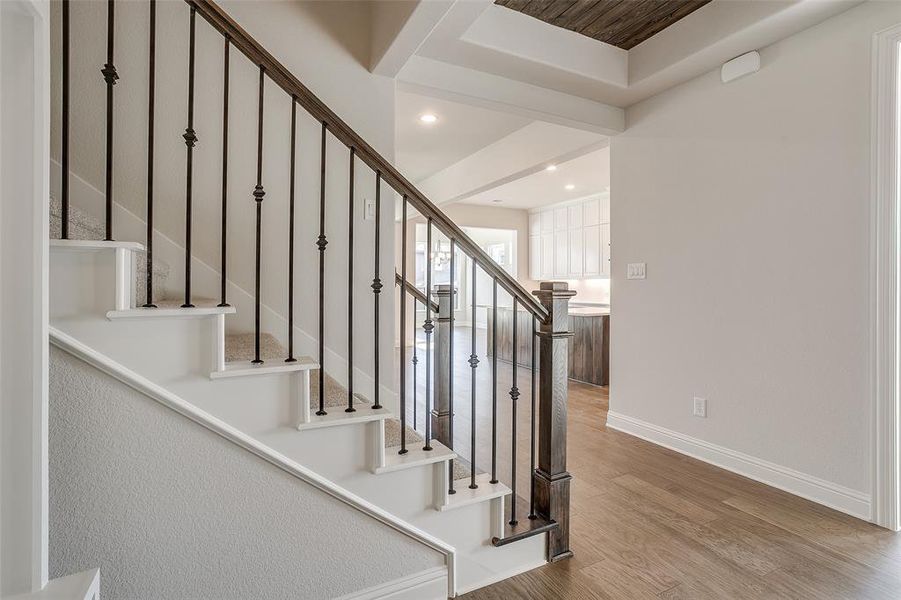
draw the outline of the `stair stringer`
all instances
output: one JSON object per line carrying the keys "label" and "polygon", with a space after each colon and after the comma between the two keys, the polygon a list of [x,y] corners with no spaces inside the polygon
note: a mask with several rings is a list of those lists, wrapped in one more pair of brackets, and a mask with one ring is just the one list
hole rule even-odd
{"label": "stair stringer", "polygon": [[303,465],[277,452],[224,421],[183,399],[51,325],[49,329],[51,343],[140,392],[288,473],[420,543],[444,555],[447,572],[448,596],[455,596],[456,550],[450,545],[360,497]]}

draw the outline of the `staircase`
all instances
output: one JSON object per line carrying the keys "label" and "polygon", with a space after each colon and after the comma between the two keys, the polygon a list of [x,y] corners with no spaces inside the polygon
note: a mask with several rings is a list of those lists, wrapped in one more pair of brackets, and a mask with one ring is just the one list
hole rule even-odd
{"label": "staircase", "polygon": [[[103,72],[107,94],[105,219],[97,220],[71,200],[68,131],[68,50],[70,43],[69,1],[62,10],[63,64],[61,192],[51,203],[51,341],[58,347],[89,359],[137,389],[151,385],[193,410],[191,419],[220,421],[251,439],[255,448],[303,466],[335,488],[375,506],[400,529],[421,531],[453,549],[453,563],[447,566],[447,596],[452,597],[569,555],[569,475],[566,470],[567,303],[572,294],[563,283],[546,282],[533,295],[493,262],[490,257],[213,1],[186,0],[189,27],[188,121],[184,133],[187,178],[184,201],[153,195],[154,80],[169,67],[156,61],[156,1],[150,0],[150,93],[148,165],[114,165],[113,90],[117,82],[114,43],[110,37]],[[427,219],[430,247],[433,234],[445,236],[461,255],[491,278],[496,312],[498,290],[512,298],[515,313],[532,323],[532,363],[528,430],[516,429],[520,392],[514,358],[512,388],[498,395],[496,351],[479,359],[473,331],[469,379],[456,378],[453,367],[453,280],[443,289],[433,286],[431,257],[428,261],[426,293],[408,283],[405,259],[392,287],[381,261],[382,235],[393,236],[394,219],[383,219],[382,194],[398,194],[403,224],[411,208]],[[266,196],[262,172],[264,140],[264,91],[274,83],[291,103],[290,193],[286,329],[267,331],[261,281],[279,276],[263,268],[261,219]],[[206,25],[222,36],[225,46],[222,153],[222,214],[199,220],[193,210],[195,110],[195,61],[197,28]],[[258,131],[256,180],[248,185],[253,191],[255,223],[226,223],[228,155],[229,64],[244,55],[258,71],[258,112],[231,117],[253,122]],[[477,449],[476,371],[490,362],[494,374],[491,425],[497,431],[498,396],[512,407],[512,456],[500,461],[513,471],[499,474],[496,434],[492,436],[490,468],[476,463]],[[149,169],[144,239],[118,240],[110,180],[115,168]],[[295,203],[296,121],[299,107],[321,124],[320,191],[316,212]],[[311,332],[296,325],[295,260],[305,260],[297,248],[295,219],[319,219],[319,235],[314,241],[318,256],[318,281],[300,281],[305,288],[317,287],[318,328]],[[379,321],[397,305],[400,315],[400,340],[407,340],[406,315],[411,305],[425,307],[425,321],[416,325],[425,341],[424,351],[412,361],[403,342],[397,362],[398,388],[380,381],[382,365],[396,361],[384,353]],[[373,265],[354,265],[354,229],[362,224],[354,214],[355,167],[372,170],[376,213],[367,233],[373,238]],[[235,303],[226,292],[236,287],[229,278],[228,245],[236,230],[254,226],[254,289],[245,293],[253,302]],[[197,265],[191,243],[200,230],[218,232],[221,249],[219,298],[204,298],[192,292]],[[172,280],[173,267],[153,252],[160,235],[154,225],[154,210],[184,210],[183,281]],[[338,242],[348,245],[341,302],[346,302],[347,324],[345,331],[326,330],[325,321],[337,300],[328,280],[326,257]],[[326,196],[326,178],[331,171],[326,147],[337,140],[349,150],[348,200]],[[463,448],[454,438],[454,379],[459,389],[472,387],[471,444]],[[425,404],[422,419],[415,418],[417,386],[408,386],[409,373],[425,362]],[[372,330],[372,365],[354,364],[355,337]],[[517,444],[527,440],[530,458],[526,488],[517,487]],[[345,224],[326,223],[327,207],[333,202],[349,202]],[[371,303],[374,318],[361,323],[353,304]],[[362,290],[354,275],[372,268],[372,283]],[[115,20],[115,1],[108,1],[108,32]],[[411,247],[403,226],[402,257]]]}

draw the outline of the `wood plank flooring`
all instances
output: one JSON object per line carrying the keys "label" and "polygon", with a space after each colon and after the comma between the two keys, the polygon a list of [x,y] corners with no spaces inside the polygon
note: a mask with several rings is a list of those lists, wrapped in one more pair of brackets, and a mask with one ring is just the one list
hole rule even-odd
{"label": "wood plank flooring", "polygon": [[[568,437],[569,469],[572,474],[572,559],[545,566],[463,596],[466,600],[613,599],[783,599],[840,600],[901,599],[901,536],[897,534],[605,427],[608,398],[607,389],[571,382]],[[455,444],[463,457],[470,458],[470,441],[469,330],[460,328],[455,339],[455,425]],[[491,465],[491,392],[490,363],[484,359],[477,371],[477,468],[488,471]],[[513,379],[510,364],[498,363],[498,475],[509,484],[512,444],[510,437],[511,404],[508,393]],[[527,499],[529,491],[529,371],[520,367],[517,379],[522,394],[517,415],[517,493]],[[418,399],[421,431],[424,405],[423,373],[420,369]],[[480,334],[478,354],[484,356],[484,336]]]}

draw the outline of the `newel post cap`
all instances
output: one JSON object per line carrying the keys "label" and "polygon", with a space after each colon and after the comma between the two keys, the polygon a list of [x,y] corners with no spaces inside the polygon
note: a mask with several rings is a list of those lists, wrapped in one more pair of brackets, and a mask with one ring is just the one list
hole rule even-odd
{"label": "newel post cap", "polygon": [[540,288],[531,293],[542,300],[549,299],[559,299],[570,298],[576,295],[576,291],[570,290],[567,282],[563,281],[544,281],[540,283]]}
{"label": "newel post cap", "polygon": [[[448,284],[436,284],[433,289],[433,294],[439,296],[449,296],[451,293],[451,286]],[[454,289],[454,293],[458,293],[456,289]]]}

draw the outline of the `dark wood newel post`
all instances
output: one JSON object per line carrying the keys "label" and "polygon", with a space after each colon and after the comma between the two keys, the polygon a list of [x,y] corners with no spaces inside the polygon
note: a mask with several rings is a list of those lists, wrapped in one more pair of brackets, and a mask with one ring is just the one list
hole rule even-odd
{"label": "dark wood newel post", "polygon": [[569,545],[570,477],[566,465],[568,383],[568,340],[573,334],[569,331],[568,302],[577,292],[569,290],[566,282],[541,282],[539,290],[532,292],[547,310],[549,316],[546,322],[540,324],[537,335],[539,344],[539,409],[538,466],[532,475],[534,480],[536,512],[540,515],[557,522],[558,528],[548,533],[547,559],[552,562],[573,556]]}
{"label": "dark wood newel post", "polygon": [[433,293],[436,298],[438,306],[435,333],[435,364],[434,385],[435,393],[431,416],[432,437],[449,448],[453,448],[449,433],[450,407],[450,378],[451,372],[450,339],[451,312],[453,304],[450,285],[442,284],[435,286]]}

